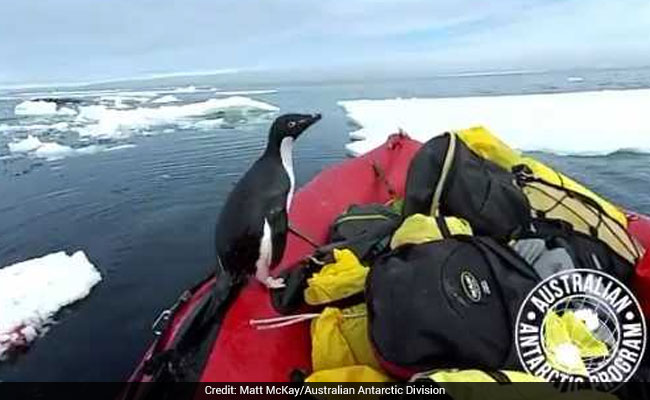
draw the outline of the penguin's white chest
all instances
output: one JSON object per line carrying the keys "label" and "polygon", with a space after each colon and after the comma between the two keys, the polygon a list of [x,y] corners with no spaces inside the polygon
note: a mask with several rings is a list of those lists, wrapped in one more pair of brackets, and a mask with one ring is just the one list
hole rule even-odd
{"label": "penguin's white chest", "polygon": [[271,275],[269,270],[273,255],[273,248],[271,228],[267,219],[264,219],[263,231],[259,247],[259,257],[256,263],[256,276],[262,283]]}
{"label": "penguin's white chest", "polygon": [[283,167],[289,178],[290,183],[290,187],[287,196],[287,200],[286,209],[288,213],[291,204],[294,192],[295,186],[295,178],[294,174],[292,158],[293,144],[293,138],[286,137],[282,139],[280,147],[280,151],[281,159]]}

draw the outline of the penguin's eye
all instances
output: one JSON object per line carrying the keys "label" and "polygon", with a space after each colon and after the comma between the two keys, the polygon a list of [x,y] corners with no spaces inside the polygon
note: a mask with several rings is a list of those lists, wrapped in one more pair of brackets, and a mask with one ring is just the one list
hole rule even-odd
{"label": "penguin's eye", "polygon": [[287,122],[289,123],[287,124],[289,128],[294,128],[296,126],[296,122],[294,121],[289,121],[291,122]]}

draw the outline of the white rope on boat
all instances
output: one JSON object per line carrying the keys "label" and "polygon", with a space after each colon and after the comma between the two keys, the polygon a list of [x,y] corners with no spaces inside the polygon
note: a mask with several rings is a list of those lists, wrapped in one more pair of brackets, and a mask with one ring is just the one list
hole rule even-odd
{"label": "white rope on boat", "polygon": [[[322,314],[319,313],[307,313],[303,314],[299,314],[295,315],[278,317],[263,319],[251,319],[249,322],[250,325],[255,327],[258,330],[265,330],[278,328],[292,325],[317,318]],[[343,314],[343,318],[359,318],[364,317],[368,314],[365,313]]]}

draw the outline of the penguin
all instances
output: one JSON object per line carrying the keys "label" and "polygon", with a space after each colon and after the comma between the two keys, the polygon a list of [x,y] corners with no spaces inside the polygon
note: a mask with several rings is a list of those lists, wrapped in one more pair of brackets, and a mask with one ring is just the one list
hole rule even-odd
{"label": "penguin", "polygon": [[221,211],[216,228],[217,273],[222,285],[236,286],[244,282],[247,277],[252,275],[270,290],[285,287],[282,278],[273,278],[269,271],[278,264],[284,253],[288,228],[288,214],[294,194],[295,182],[292,158],[292,150],[294,142],[302,133],[321,118],[321,114],[286,114],[277,118],[271,126],[265,151],[237,183],[229,195]]}

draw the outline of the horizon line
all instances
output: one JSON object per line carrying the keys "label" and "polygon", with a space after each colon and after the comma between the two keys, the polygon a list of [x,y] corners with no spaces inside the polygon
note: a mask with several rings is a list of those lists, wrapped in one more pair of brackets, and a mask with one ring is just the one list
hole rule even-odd
{"label": "horizon line", "polygon": [[[112,83],[155,80],[173,78],[214,76],[223,75],[234,75],[244,73],[277,72],[293,72],[306,69],[298,67],[274,69],[258,67],[254,68],[224,68],[212,70],[192,71],[184,71],[153,73],[129,76],[76,82],[72,81],[47,83],[26,83],[0,84],[0,90],[10,90],[52,88],[75,88]],[[649,69],[650,65],[641,65],[629,66],[580,66],[543,69],[528,69],[498,68],[481,70],[477,69],[459,69],[455,71],[445,71],[431,72],[431,78],[454,78],[471,77],[537,74],[567,71],[584,70],[594,71],[598,70]]]}
{"label": "horizon line", "polygon": [[251,68],[222,68],[222,69],[195,71],[181,71],[173,72],[153,73],[129,76],[82,81],[71,81],[47,83],[43,82],[37,83],[22,83],[4,84],[0,81],[0,89],[33,89],[53,87],[79,87],[97,85],[108,83],[112,83],[161,79],[179,77],[222,75],[235,74],[249,70],[254,70]]}

